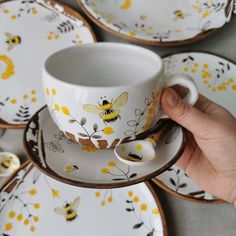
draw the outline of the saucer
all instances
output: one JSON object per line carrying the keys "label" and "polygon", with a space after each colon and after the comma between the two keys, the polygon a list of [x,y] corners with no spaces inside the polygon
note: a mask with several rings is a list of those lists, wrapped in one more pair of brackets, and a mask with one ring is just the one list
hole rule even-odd
{"label": "saucer", "polygon": [[134,235],[141,236],[145,235],[166,236],[168,235],[165,218],[163,212],[162,207],[155,192],[152,187],[148,184],[141,183],[133,186],[122,188],[109,190],[105,189],[101,190],[88,189],[75,187],[65,184],[48,177],[40,172],[30,164],[26,162],[11,178],[10,177],[0,189],[0,235],[6,235],[15,236],[22,235],[26,236],[55,235],[59,236],[79,234],[88,236],[121,235]]}
{"label": "saucer", "polygon": [[[235,100],[236,102],[236,63],[229,60],[221,56],[200,52],[183,52],[183,53],[171,55],[164,58],[165,74],[178,73],[185,73],[193,77],[196,84],[200,92],[206,97],[228,109],[236,117]],[[176,196],[189,200],[212,203],[224,201],[218,199],[202,190],[182,171],[176,166],[172,166],[170,170],[163,173],[154,179],[152,180],[160,187]]]}
{"label": "saucer", "polygon": [[24,145],[27,156],[33,163],[40,170],[51,177],[65,183],[77,186],[89,188],[113,188],[131,185],[145,181],[158,175],[163,172],[175,163],[181,155],[184,145],[185,136],[183,131],[179,126],[175,126],[161,140],[157,147],[157,157],[145,166],[128,166],[117,159],[112,149],[101,150],[91,147],[79,145],[73,141],[67,139],[64,135],[53,122],[49,113],[47,107],[42,107],[31,119],[27,125],[24,135]]}
{"label": "saucer", "polygon": [[96,41],[94,34],[87,22],[75,11],[57,2],[45,0],[19,1],[5,1],[0,4],[0,21],[5,23],[1,24],[0,37],[1,38],[0,51],[0,128],[24,128],[31,116],[46,103],[41,83],[41,69],[46,58],[51,54],[62,49],[76,44],[91,43]]}
{"label": "saucer", "polygon": [[183,0],[176,2],[168,0],[148,0],[144,1],[126,0],[77,0],[84,11],[87,15],[92,20],[98,25],[109,32],[119,37],[141,44],[163,46],[172,46],[188,44],[204,39],[223,27],[226,23],[230,21],[234,10],[234,1],[230,0],[219,0],[215,1],[205,0]]}

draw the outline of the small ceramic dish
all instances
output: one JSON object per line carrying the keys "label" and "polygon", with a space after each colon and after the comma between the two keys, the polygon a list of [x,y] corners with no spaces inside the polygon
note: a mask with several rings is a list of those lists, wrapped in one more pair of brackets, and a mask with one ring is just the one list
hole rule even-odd
{"label": "small ceramic dish", "polygon": [[[211,54],[202,52],[183,52],[183,53],[171,55],[164,58],[165,72],[167,74],[184,72],[195,78],[195,82],[199,90],[199,92],[213,101],[225,107],[236,117],[235,100],[236,102],[236,63],[229,60],[221,56]],[[176,166],[172,166],[169,170],[156,177],[153,181],[159,186],[168,192],[178,197],[193,201],[201,202],[214,203],[220,203],[224,201],[218,199],[202,190],[182,171]]]}
{"label": "small ceramic dish", "polygon": [[20,161],[18,157],[14,154],[9,152],[0,152],[0,178],[2,177],[6,177],[10,175],[16,170],[20,167]]}
{"label": "small ceramic dish", "polygon": [[27,125],[24,135],[24,145],[26,154],[36,167],[46,174],[58,180],[72,185],[89,188],[116,188],[131,185],[145,181],[163,172],[175,163],[181,155],[184,147],[185,139],[185,135],[182,129],[174,126],[162,139],[158,145],[156,154],[157,158],[150,163],[144,166],[128,166],[117,159],[112,149],[103,150],[92,147],[84,146],[78,144],[72,140],[68,140],[64,134],[58,128],[54,123],[48,110],[45,106],[34,115]]}
{"label": "small ceramic dish", "polygon": [[34,0],[28,1],[5,1],[0,4],[0,21],[5,23],[1,25],[0,34],[1,42],[0,49],[0,128],[24,128],[27,122],[34,113],[46,103],[44,98],[41,79],[41,69],[46,58],[51,54],[59,50],[76,44],[91,43],[96,41],[94,34],[87,22],[76,12],[69,8],[61,4],[54,1]]}
{"label": "small ceramic dish", "polygon": [[104,29],[119,37],[141,44],[163,46],[172,46],[188,44],[204,39],[210,35],[230,21],[234,8],[234,0],[183,0],[176,2],[168,0],[148,0],[144,1],[132,0],[77,0],[84,11],[93,21]]}
{"label": "small ceramic dish", "polygon": [[155,192],[151,186],[143,183],[129,187],[111,190],[100,190],[79,188],[64,184],[46,176],[40,172],[30,164],[26,163],[10,178],[5,183],[0,189],[0,235],[7,235],[16,236],[20,235],[29,236],[33,235],[37,236],[50,234],[60,236],[77,234],[89,236],[120,235],[142,235],[168,236],[168,231],[165,219],[161,205]]}

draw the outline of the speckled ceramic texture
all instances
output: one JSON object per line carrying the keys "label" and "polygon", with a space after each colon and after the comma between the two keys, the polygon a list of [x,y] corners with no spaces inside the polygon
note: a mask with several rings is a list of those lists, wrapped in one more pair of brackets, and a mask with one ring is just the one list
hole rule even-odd
{"label": "speckled ceramic texture", "polygon": [[4,22],[1,27],[0,34],[1,41],[0,50],[0,127],[9,128],[23,128],[31,116],[46,103],[43,94],[41,78],[41,69],[46,58],[52,53],[59,50],[76,44],[91,43],[95,41],[93,33],[85,20],[80,15],[69,8],[53,1],[35,0],[20,1],[7,1],[0,4],[0,22]]}
{"label": "speckled ceramic texture", "polygon": [[168,235],[165,223],[165,220],[161,206],[155,193],[151,187],[144,184],[144,183],[130,187],[123,188],[112,190],[99,190],[79,188],[67,185],[52,179],[44,175],[30,164],[26,164],[7,181],[0,190],[0,235],[5,235],[16,236],[20,235],[31,236],[39,236],[47,234],[54,235],[72,235],[75,233],[88,236],[99,235],[147,235],[166,236]]}

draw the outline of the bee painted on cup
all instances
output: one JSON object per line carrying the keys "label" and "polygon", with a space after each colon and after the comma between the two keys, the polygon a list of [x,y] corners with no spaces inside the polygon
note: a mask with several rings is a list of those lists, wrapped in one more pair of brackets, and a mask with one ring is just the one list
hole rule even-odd
{"label": "bee painted on cup", "polygon": [[7,38],[6,44],[7,42],[8,46],[8,49],[6,50],[10,51],[11,50],[16,46],[20,44],[21,44],[22,40],[20,36],[16,35],[12,35],[11,33],[5,33],[5,34]]}
{"label": "bee painted on cup", "polygon": [[180,20],[186,19],[185,18],[185,17],[190,15],[191,14],[184,13],[184,12],[180,10],[175,10],[177,11],[174,11],[173,15],[174,13],[174,19],[175,21]]}
{"label": "bee painted on cup", "polygon": [[141,162],[143,160],[143,156],[140,156],[134,153],[130,152],[126,158],[125,159],[130,161],[137,162]]}
{"label": "bee painted on cup", "polygon": [[57,213],[57,214],[62,215],[65,217],[66,221],[70,222],[75,220],[78,216],[77,208],[78,208],[80,201],[80,197],[76,197],[72,203],[67,203],[62,207],[58,207],[53,210]]}
{"label": "bee painted on cup", "polygon": [[103,99],[101,105],[98,101],[98,106],[94,105],[86,104],[83,106],[84,110],[93,114],[99,115],[102,120],[103,120],[104,124],[115,122],[118,118],[121,119],[120,112],[121,112],[120,109],[121,108],[127,103],[128,97],[128,93],[126,92],[124,92],[117,97],[113,103],[113,99],[110,101],[107,100],[106,97],[100,99]]}

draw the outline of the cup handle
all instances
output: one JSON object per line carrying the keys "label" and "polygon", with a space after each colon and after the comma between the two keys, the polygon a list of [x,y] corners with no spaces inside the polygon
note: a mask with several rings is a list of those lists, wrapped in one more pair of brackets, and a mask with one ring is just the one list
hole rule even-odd
{"label": "cup handle", "polygon": [[[172,86],[177,85],[183,86],[189,90],[187,94],[184,99],[187,104],[194,106],[198,99],[198,90],[196,85],[193,79],[189,76],[185,74],[171,74],[173,75],[166,76],[166,80],[165,80],[163,89],[165,89]],[[166,114],[162,113],[161,118],[169,118]]]}

